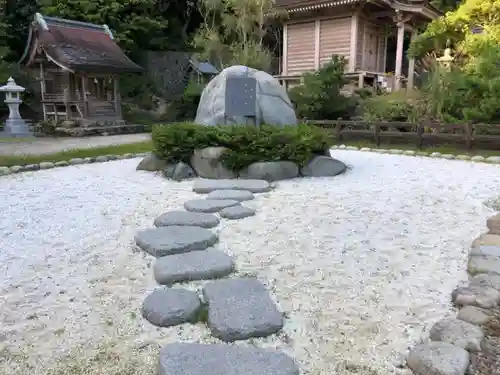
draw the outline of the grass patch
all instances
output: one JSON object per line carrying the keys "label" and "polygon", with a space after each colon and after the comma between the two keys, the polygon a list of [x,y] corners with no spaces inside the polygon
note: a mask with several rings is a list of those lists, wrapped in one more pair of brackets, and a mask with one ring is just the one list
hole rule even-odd
{"label": "grass patch", "polygon": [[43,162],[55,162],[69,160],[75,158],[79,158],[94,157],[108,155],[121,155],[129,153],[142,153],[152,151],[153,147],[151,140],[140,142],[127,144],[106,146],[91,148],[69,150],[52,154],[32,155],[24,155],[8,156],[0,155],[0,166],[11,166],[18,165],[37,164]]}
{"label": "grass patch", "polygon": [[[378,148],[383,149],[392,149],[409,150],[417,152],[426,152],[430,153],[434,152],[438,152],[442,154],[451,154],[456,155],[460,154],[465,155],[474,156],[478,155],[486,157],[491,156],[500,156],[500,150],[486,150],[476,149],[468,150],[457,147],[449,146],[440,146],[426,147],[420,149],[413,145],[409,144],[381,144]],[[373,148],[373,149],[377,148],[375,143],[367,141],[345,141],[337,143],[339,145],[343,144],[349,146],[353,146],[361,148],[364,147]]]}

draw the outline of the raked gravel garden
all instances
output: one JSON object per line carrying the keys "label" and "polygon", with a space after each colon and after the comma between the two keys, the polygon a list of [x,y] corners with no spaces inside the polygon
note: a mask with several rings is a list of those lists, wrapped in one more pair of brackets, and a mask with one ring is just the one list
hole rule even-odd
{"label": "raked gravel garden", "polygon": [[[405,361],[409,348],[425,338],[435,321],[457,315],[450,301],[450,291],[467,281],[466,265],[471,241],[485,230],[485,220],[495,212],[483,203],[497,197],[500,180],[500,165],[342,150],[332,150],[332,155],[351,167],[346,173],[330,178],[307,178],[278,181],[273,191],[257,194],[243,205],[256,210],[256,215],[239,220],[222,220],[213,230],[219,237],[217,248],[234,259],[236,271],[231,277],[255,277],[262,282],[279,311],[284,312],[284,327],[280,332],[266,337],[237,341],[228,345],[278,349],[294,359],[303,375],[361,374],[368,375],[409,374]],[[134,237],[139,230],[152,227],[154,220],[164,212],[182,209],[185,202],[199,197],[193,190],[193,180],[174,182],[156,174],[134,170],[140,160],[136,158],[16,174],[0,177],[0,374],[45,374],[45,370],[64,364],[66,356],[84,356],[103,345],[114,345],[118,363],[143,354],[142,369],[122,374],[152,374],[158,357],[149,356],[150,350],[175,342],[219,343],[204,323],[186,324],[165,328],[155,327],[140,315],[145,297],[158,287],[153,275],[154,258],[136,247]],[[199,293],[207,281],[194,281],[180,286]]]}

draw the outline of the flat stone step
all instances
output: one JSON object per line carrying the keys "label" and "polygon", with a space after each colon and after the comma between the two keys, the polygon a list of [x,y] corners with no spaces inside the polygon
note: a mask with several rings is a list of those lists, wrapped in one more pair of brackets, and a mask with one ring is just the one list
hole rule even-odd
{"label": "flat stone step", "polygon": [[206,194],[218,190],[244,190],[249,191],[253,193],[260,193],[267,192],[271,190],[271,186],[269,182],[264,180],[255,180],[251,179],[245,180],[232,179],[210,180],[200,180],[195,182],[193,186],[193,191],[202,194]]}
{"label": "flat stone step", "polygon": [[213,279],[226,276],[233,272],[236,267],[232,258],[223,252],[215,249],[207,249],[207,250],[167,256],[157,259],[153,269],[155,280],[160,284],[167,285],[179,282]]}
{"label": "flat stone step", "polygon": [[244,201],[254,200],[254,195],[250,191],[242,190],[216,190],[209,193],[206,197],[206,199],[225,200],[223,199],[236,200],[241,202]]}
{"label": "flat stone step", "polygon": [[217,216],[211,214],[205,213],[193,212],[189,212],[178,210],[167,212],[161,215],[154,220],[154,224],[156,227],[177,226],[195,226],[208,229],[215,227],[219,224],[220,220]]}
{"label": "flat stone step", "polygon": [[208,325],[213,335],[222,340],[228,342],[247,339],[253,337],[264,337],[277,332],[283,327],[283,315],[278,310],[262,283],[252,278],[240,278],[234,279],[220,280],[208,283],[203,289],[204,300],[208,303]]}
{"label": "flat stone step", "polygon": [[254,216],[256,212],[254,209],[242,206],[231,206],[233,207],[228,207],[220,211],[219,214],[222,218],[224,218],[232,220],[242,219],[247,217]]}
{"label": "flat stone step", "polygon": [[147,296],[142,305],[142,316],[155,326],[164,327],[174,326],[188,322],[196,322],[202,305],[197,293],[183,289],[157,289]]}
{"label": "flat stone step", "polygon": [[136,244],[144,251],[156,257],[160,257],[174,254],[185,253],[191,251],[205,250],[218,242],[218,236],[214,233],[207,229],[193,226],[166,226],[168,227],[153,228],[140,231],[135,237]]}
{"label": "flat stone step", "polygon": [[187,211],[193,212],[210,213],[214,213],[219,211],[227,207],[235,206],[240,204],[240,202],[235,200],[217,200],[199,199],[196,199],[185,202],[184,207]]}
{"label": "flat stone step", "polygon": [[167,345],[161,349],[159,362],[158,375],[273,375],[299,375],[299,369],[293,360],[283,353],[277,351],[265,350],[257,348],[219,344],[177,343]]}

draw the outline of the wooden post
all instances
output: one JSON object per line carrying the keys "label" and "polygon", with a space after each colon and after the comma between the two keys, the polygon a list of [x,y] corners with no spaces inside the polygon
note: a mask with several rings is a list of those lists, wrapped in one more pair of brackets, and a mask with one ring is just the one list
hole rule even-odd
{"label": "wooden post", "polygon": [[113,83],[114,91],[114,96],[115,112],[116,116],[120,119],[122,119],[121,99],[120,91],[119,86],[119,76],[114,76],[114,85]]}
{"label": "wooden post", "polygon": [[337,142],[340,142],[341,140],[341,133],[342,127],[341,118],[338,118],[336,124],[335,131]]}
{"label": "wooden post", "polygon": [[40,63],[40,78],[41,96],[43,115],[44,121],[47,121],[47,113],[44,101],[45,101],[45,94],[46,90],[45,79],[45,75],[43,63]]}
{"label": "wooden post", "polygon": [[380,127],[381,127],[379,122],[376,122],[374,126],[374,133],[375,141],[377,148],[380,147]]}
{"label": "wooden post", "polygon": [[399,91],[401,87],[402,66],[403,60],[403,51],[404,35],[405,31],[404,27],[404,23],[398,21],[397,26],[398,29],[397,34],[397,46],[396,51],[395,74],[395,91]]}
{"label": "wooden post", "polygon": [[466,148],[468,149],[472,149],[472,124],[470,123],[465,123],[464,126],[464,133]]}
{"label": "wooden post", "polygon": [[417,148],[420,149],[422,148],[423,144],[423,136],[422,136],[425,131],[425,123],[421,122],[419,122],[417,128],[417,132],[418,136],[417,141]]}
{"label": "wooden post", "polygon": [[[411,92],[413,89],[414,85],[415,65],[415,61],[414,57],[409,59],[408,72],[407,91]],[[416,31],[412,31],[411,36],[411,41],[415,40],[416,34],[417,36]]]}
{"label": "wooden post", "polygon": [[82,90],[84,105],[83,112],[84,118],[88,118],[89,116],[89,109],[87,93],[87,86],[88,80],[86,75],[84,73],[82,76]]}

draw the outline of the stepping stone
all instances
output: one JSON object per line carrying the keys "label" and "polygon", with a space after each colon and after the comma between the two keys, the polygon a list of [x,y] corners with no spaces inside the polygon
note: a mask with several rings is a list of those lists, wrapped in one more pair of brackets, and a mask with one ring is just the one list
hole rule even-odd
{"label": "stepping stone", "polygon": [[165,346],[160,350],[160,355],[158,375],[273,375],[299,375],[299,369],[292,359],[283,353],[276,351],[266,350],[254,347],[232,346],[224,344],[173,343]]}
{"label": "stepping stone", "polygon": [[469,354],[466,350],[444,342],[432,342],[420,344],[410,350],[407,360],[408,367],[412,370],[415,375],[465,375],[469,362]]}
{"label": "stepping stone", "polygon": [[187,211],[193,212],[210,213],[214,213],[219,211],[227,207],[235,206],[240,204],[240,202],[235,200],[216,200],[200,199],[196,199],[185,202],[184,206]]}
{"label": "stepping stone", "polygon": [[177,282],[200,280],[217,278],[226,276],[234,271],[235,265],[231,257],[220,251],[213,249],[208,249],[205,251],[200,251],[163,257],[158,259],[154,266],[154,274],[156,281],[160,284],[168,285]]}
{"label": "stepping stone", "polygon": [[262,283],[252,278],[240,278],[236,279],[219,280],[206,284],[203,290],[204,299],[208,304],[208,325],[213,335],[222,340],[228,342],[247,339],[253,337],[264,337],[277,332],[283,327],[283,315],[279,312]]}
{"label": "stepping stone", "polygon": [[170,211],[165,213],[161,215],[155,219],[154,224],[156,227],[177,226],[194,226],[204,228],[211,228],[215,227],[219,224],[220,220],[217,216],[205,213],[189,212],[178,210],[176,211]]}
{"label": "stepping stone", "polygon": [[142,316],[151,323],[156,326],[163,327],[168,327],[177,325],[188,322],[196,322],[202,305],[197,293],[183,289],[157,289],[147,296],[142,305]]}
{"label": "stepping stone", "polygon": [[185,253],[191,251],[204,250],[214,245],[218,240],[218,236],[209,230],[203,228],[192,226],[170,226],[166,227],[154,228],[139,231],[135,237],[136,244],[144,251],[156,257],[160,257],[174,254]]}
{"label": "stepping stone", "polygon": [[225,208],[219,212],[219,215],[223,218],[234,220],[240,219],[252,216],[254,216],[256,211],[253,209],[247,207],[241,206],[233,206],[231,207]]}
{"label": "stepping stone", "polygon": [[206,199],[225,200],[229,200],[246,201],[254,199],[254,195],[249,191],[243,190],[216,190],[209,193],[206,197]]}
{"label": "stepping stone", "polygon": [[230,179],[212,180],[200,180],[195,182],[193,186],[193,191],[202,194],[206,194],[218,190],[244,190],[249,191],[253,193],[261,193],[270,191],[271,187],[270,183],[264,180],[255,180],[251,179],[245,180]]}

